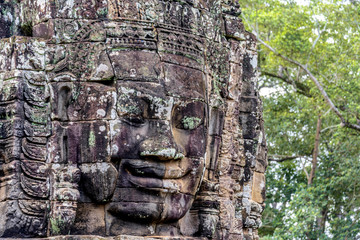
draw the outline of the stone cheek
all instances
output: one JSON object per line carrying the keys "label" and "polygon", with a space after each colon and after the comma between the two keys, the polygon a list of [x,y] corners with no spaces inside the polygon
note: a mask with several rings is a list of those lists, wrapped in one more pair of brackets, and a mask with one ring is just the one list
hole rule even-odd
{"label": "stone cheek", "polygon": [[[261,102],[256,89],[257,81],[256,38],[245,30],[242,23],[237,17],[240,13],[238,1],[223,1],[183,0],[179,1],[77,0],[34,1],[26,0],[19,3],[5,3],[9,13],[0,12],[0,106],[0,238],[47,238],[59,240],[69,234],[75,239],[130,239],[256,239],[265,197],[266,144],[261,113]],[[32,26],[32,37],[20,36],[20,27]]]}

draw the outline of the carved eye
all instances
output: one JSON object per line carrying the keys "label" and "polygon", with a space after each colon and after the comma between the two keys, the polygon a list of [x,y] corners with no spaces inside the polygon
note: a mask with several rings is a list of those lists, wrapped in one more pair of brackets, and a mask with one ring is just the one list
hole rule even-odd
{"label": "carved eye", "polygon": [[140,127],[144,125],[145,121],[145,119],[143,117],[139,116],[129,116],[125,118],[124,117],[123,121],[128,124],[135,127]]}
{"label": "carved eye", "polygon": [[185,105],[186,106],[180,105],[176,106],[173,110],[172,121],[174,127],[178,129],[189,130],[193,130],[204,124],[204,118],[205,116],[204,111],[204,107],[203,103],[199,102],[193,102]]}
{"label": "carved eye", "polygon": [[184,116],[181,120],[177,125],[176,127],[181,129],[188,130],[193,130],[199,127],[202,123],[203,122],[201,118],[196,117]]}

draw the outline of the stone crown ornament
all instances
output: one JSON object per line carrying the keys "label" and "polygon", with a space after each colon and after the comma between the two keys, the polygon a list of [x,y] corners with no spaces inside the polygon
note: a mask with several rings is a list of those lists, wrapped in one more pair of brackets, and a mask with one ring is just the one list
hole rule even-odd
{"label": "stone crown ornament", "polygon": [[264,206],[266,157],[267,150],[264,134],[261,103],[257,90],[257,61],[255,37],[244,30],[237,1],[203,0],[180,1],[62,0],[43,1],[39,0],[9,1],[4,0],[0,5],[0,238],[68,239],[258,239],[257,231]]}

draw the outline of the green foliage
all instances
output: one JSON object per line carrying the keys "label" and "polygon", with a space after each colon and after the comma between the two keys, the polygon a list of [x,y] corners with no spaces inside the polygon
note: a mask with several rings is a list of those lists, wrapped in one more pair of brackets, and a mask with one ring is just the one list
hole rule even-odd
{"label": "green foliage", "polygon": [[[360,132],[342,127],[339,118],[332,112],[322,96],[307,74],[297,66],[282,59],[265,47],[259,45],[260,88],[275,90],[275,92],[264,97],[264,117],[270,156],[299,156],[294,159],[281,162],[270,162],[267,172],[267,206],[263,215],[263,224],[259,231],[263,239],[356,239],[360,237],[360,155],[359,151],[360,141]],[[259,37],[278,52],[306,66],[320,82],[331,99],[347,121],[354,124],[360,124],[360,4],[355,1],[329,1],[309,0],[306,5],[293,0],[241,0],[246,27],[257,32]],[[311,163],[314,146],[317,119],[320,114],[322,119],[322,129],[319,148],[318,165],[313,184],[307,185],[307,175],[311,170]]]}

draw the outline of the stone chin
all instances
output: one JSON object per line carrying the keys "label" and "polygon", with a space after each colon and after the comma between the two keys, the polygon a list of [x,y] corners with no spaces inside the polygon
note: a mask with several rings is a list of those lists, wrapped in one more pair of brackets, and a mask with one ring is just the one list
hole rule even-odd
{"label": "stone chin", "polygon": [[191,207],[197,189],[200,183],[200,177],[203,171],[204,163],[202,158],[198,160],[183,158],[184,162],[190,162],[192,166],[185,169],[173,169],[171,175],[166,171],[167,165],[149,160],[133,160],[127,159],[120,162],[119,170],[118,186],[115,191],[112,201],[107,206],[107,211],[115,217],[126,221],[130,221],[142,223],[163,223],[174,222],[182,218]]}
{"label": "stone chin", "polygon": [[[153,196],[151,197],[157,198],[159,202],[137,202],[133,201],[125,202],[113,202],[108,205],[107,211],[114,216],[124,221],[128,221],[140,223],[168,223],[175,222],[183,217],[190,208],[194,199],[194,196],[189,195],[181,193],[165,194],[156,192],[152,193],[151,192],[145,193],[142,191],[143,194],[148,194]],[[131,192],[131,190],[127,192]]]}

